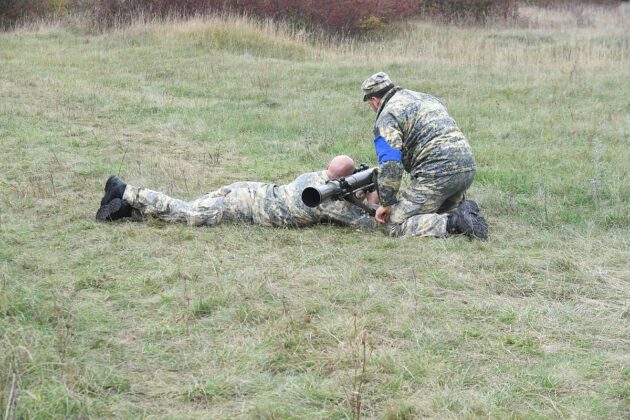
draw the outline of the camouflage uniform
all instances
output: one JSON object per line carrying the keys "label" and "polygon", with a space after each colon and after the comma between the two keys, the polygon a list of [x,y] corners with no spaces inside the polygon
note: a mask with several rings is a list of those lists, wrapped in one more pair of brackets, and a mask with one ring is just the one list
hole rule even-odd
{"label": "camouflage uniform", "polygon": [[237,221],[268,226],[281,226],[300,227],[325,222],[368,228],[375,227],[375,220],[359,208],[344,201],[327,201],[314,208],[307,207],[302,201],[301,194],[304,188],[325,183],[329,179],[325,171],[302,174],[290,184],[280,186],[271,184],[252,182],[237,182],[205,195],[193,201],[188,202],[172,198],[162,193],[128,185],[124,193],[123,200],[139,212],[143,216],[151,216],[167,221],[182,221],[194,226],[206,225],[213,226],[225,221]]}
{"label": "camouflage uniform", "polygon": [[[374,75],[365,81],[362,87],[366,100],[375,93],[384,91],[378,110],[374,129],[375,147],[379,160],[379,173],[378,180],[380,201],[383,207],[392,207],[390,233],[397,236],[436,236],[441,237],[446,235],[446,213],[454,209],[463,199],[463,195],[473,182],[476,166],[471,147],[441,101],[430,95],[400,88],[394,85],[386,74],[381,72]],[[411,184],[398,195],[403,169],[412,175]]]}

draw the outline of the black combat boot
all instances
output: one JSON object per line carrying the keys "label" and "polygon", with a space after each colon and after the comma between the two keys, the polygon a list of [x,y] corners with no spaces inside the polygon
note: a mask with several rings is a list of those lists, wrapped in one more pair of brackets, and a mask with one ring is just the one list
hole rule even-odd
{"label": "black combat boot", "polygon": [[123,218],[132,216],[132,207],[127,204],[120,198],[114,198],[106,204],[100,207],[96,214],[96,220],[100,222],[117,220]]}
{"label": "black combat boot", "polygon": [[111,201],[116,198],[122,199],[124,192],[126,188],[126,184],[119,178],[113,175],[107,179],[105,186],[105,193],[101,200],[101,207],[107,204]]}
{"label": "black combat boot", "polygon": [[463,234],[472,238],[480,239],[484,241],[488,239],[488,226],[486,221],[479,213],[479,208],[476,202],[470,200],[466,200],[461,203],[459,207],[452,212],[448,217],[447,222],[447,232],[450,234]]}

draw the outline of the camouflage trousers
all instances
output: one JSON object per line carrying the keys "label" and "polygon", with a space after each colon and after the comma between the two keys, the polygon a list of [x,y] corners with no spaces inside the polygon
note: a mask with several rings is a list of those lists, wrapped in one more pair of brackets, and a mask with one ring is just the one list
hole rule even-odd
{"label": "camouflage trousers", "polygon": [[409,186],[400,193],[400,200],[392,206],[392,211],[390,217],[389,232],[391,236],[425,236],[444,237],[447,233],[446,228],[448,213],[456,208],[464,200],[464,194],[473,182],[475,171],[471,170],[465,172],[435,177],[419,177],[412,180]]}
{"label": "camouflage trousers", "polygon": [[207,225],[211,226],[219,224],[225,219],[256,223],[257,219],[254,209],[254,201],[255,193],[267,184],[252,182],[237,182],[224,187],[218,190],[204,195],[192,201],[185,201],[173,198],[163,193],[128,185],[124,193],[123,200],[139,212],[142,217],[154,217],[169,222],[184,222],[192,226]]}

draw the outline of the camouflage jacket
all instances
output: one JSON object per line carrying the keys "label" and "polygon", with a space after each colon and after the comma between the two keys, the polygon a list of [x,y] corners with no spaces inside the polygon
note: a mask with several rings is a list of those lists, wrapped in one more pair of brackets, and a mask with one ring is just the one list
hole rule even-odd
{"label": "camouflage jacket", "polygon": [[304,204],[301,198],[302,191],[307,187],[326,183],[329,179],[325,171],[302,174],[292,182],[286,185],[260,184],[260,188],[255,193],[253,204],[253,218],[255,223],[270,226],[305,226],[317,223],[327,222],[358,227],[372,228],[376,226],[375,220],[361,209],[345,201],[329,200],[314,208],[310,208]]}
{"label": "camouflage jacket", "polygon": [[395,160],[379,161],[379,192],[382,205],[389,206],[395,203],[404,169],[414,177],[435,177],[473,170],[476,166],[471,147],[455,122],[449,115],[446,108],[441,101],[430,95],[396,87],[388,92],[382,99],[377,114],[374,130],[375,139],[382,138],[387,142],[386,146],[398,150],[402,155],[401,161]]}

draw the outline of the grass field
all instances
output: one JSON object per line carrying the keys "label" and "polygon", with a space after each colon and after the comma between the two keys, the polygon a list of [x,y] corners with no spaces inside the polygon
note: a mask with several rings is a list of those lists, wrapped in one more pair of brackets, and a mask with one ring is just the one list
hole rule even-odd
{"label": "grass field", "polygon": [[[211,18],[169,23],[144,23],[98,35],[85,33],[79,26],[33,25],[0,36],[0,418],[110,417],[305,418],[393,418],[627,418],[630,414],[630,33],[630,6],[610,11],[590,9],[575,15],[523,8],[529,23],[519,27],[453,28],[419,22],[377,41],[316,41],[282,27],[232,18]],[[188,199],[237,180],[286,182],[300,173],[320,169],[334,154],[345,153],[374,165],[371,136],[374,114],[361,100],[360,83],[379,69],[387,72],[398,84],[441,97],[473,146],[479,167],[472,194],[489,220],[491,239],[485,243],[463,239],[391,239],[380,233],[328,226],[296,230],[237,225],[201,229],[155,222],[96,224],[94,216],[106,176],[116,173],[131,184],[149,187]]]}

